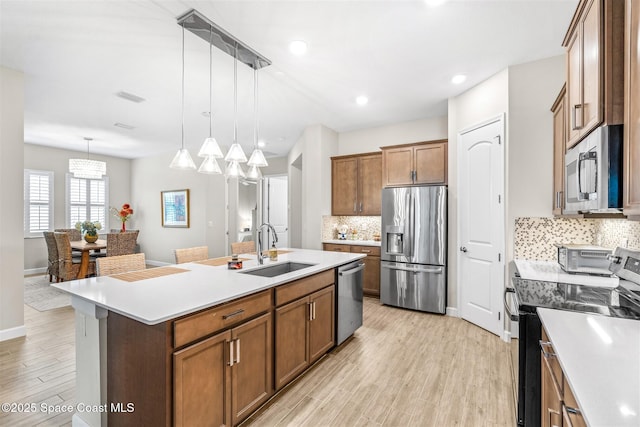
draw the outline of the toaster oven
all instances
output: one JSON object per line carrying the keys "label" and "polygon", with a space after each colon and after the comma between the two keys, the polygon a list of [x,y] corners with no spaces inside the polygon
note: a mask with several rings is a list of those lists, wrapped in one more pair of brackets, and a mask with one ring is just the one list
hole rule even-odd
{"label": "toaster oven", "polygon": [[608,269],[609,261],[608,257],[612,254],[612,250],[608,248],[591,245],[581,245],[572,244],[568,245],[562,245],[558,246],[558,263],[563,270],[568,273],[573,273],[597,275],[609,276],[613,273]]}

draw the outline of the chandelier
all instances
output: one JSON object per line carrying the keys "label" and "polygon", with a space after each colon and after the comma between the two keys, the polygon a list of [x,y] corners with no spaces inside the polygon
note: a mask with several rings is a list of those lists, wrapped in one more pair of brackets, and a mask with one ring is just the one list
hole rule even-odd
{"label": "chandelier", "polygon": [[69,159],[69,172],[72,173],[74,178],[95,179],[101,179],[106,173],[106,163],[102,161],[94,160],[89,159],[89,144],[92,138],[85,137],[84,139],[87,143],[87,158],[85,159],[78,158],[74,159]]}

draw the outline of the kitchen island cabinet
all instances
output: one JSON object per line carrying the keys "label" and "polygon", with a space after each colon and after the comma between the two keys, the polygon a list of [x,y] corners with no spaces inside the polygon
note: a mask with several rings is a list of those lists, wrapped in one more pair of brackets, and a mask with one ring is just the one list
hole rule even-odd
{"label": "kitchen island cabinet", "polygon": [[317,323],[305,328],[309,341],[308,366],[334,346],[334,295],[335,267],[361,259],[363,255],[295,249],[280,258],[279,264],[287,261],[310,264],[307,268],[269,278],[242,273],[258,266],[255,260],[246,260],[244,272],[197,263],[181,264],[179,268],[164,267],[169,274],[138,280],[136,284],[110,275],[56,284],[61,289],[72,294],[72,304],[76,310],[77,400],[88,405],[105,405],[104,413],[75,413],[80,424],[94,426],[152,425],[156,426],[213,424],[218,425],[237,425],[274,394],[275,356],[278,352],[274,331],[276,327],[275,308],[302,299],[306,305],[304,325],[308,316]]}

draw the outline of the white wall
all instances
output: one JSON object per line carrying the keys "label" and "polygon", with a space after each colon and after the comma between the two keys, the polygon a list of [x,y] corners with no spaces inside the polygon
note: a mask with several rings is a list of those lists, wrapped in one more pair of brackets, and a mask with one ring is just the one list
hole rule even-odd
{"label": "white wall", "polygon": [[565,81],[565,56],[562,55],[515,66],[509,68],[509,122],[507,177],[507,261],[512,260],[515,222],[516,217],[539,217],[552,216],[553,186],[553,119],[550,108]]}
{"label": "white wall", "polygon": [[[331,210],[331,156],[337,155],[338,149],[338,133],[322,125],[314,125],[306,128],[302,136],[289,153],[288,159],[290,176],[289,187],[290,212],[289,216],[292,229],[291,238],[291,247],[297,247],[299,242],[301,248],[321,250],[322,246],[322,215],[329,215]],[[302,168],[292,165],[298,160],[302,155]],[[299,175],[300,183],[299,189],[295,180]]]}
{"label": "white wall", "polygon": [[[86,157],[86,152],[80,152],[24,143],[24,169],[54,171],[54,219],[53,228],[68,228],[65,217],[66,199],[66,176],[69,158]],[[133,229],[137,228],[138,204],[131,197],[130,186],[131,170],[131,160],[107,156],[90,154],[91,159],[106,161],[107,167],[107,174],[109,182],[108,206],[119,207],[124,203],[130,203],[135,213],[127,223],[127,228]],[[48,262],[46,245],[43,237],[24,239],[25,250],[24,257],[24,266],[25,272],[30,273],[46,269]],[[121,222],[109,214],[107,223],[103,225],[101,232],[106,232],[111,228],[121,228]],[[139,240],[144,239],[144,235],[140,235]]]}
{"label": "white wall", "polygon": [[[195,171],[181,171],[168,168],[174,153],[170,152],[153,157],[132,160],[131,193],[139,208],[136,212],[136,226],[140,229],[141,251],[145,253],[146,259],[152,262],[167,263],[175,263],[173,249],[207,245],[209,249],[209,256],[214,257],[226,255],[225,237],[225,176],[200,174]],[[190,211],[190,228],[162,228],[161,215],[161,191],[181,190],[189,188],[190,194],[189,213]]]}
{"label": "white wall", "polygon": [[24,78],[23,73],[0,67],[0,198],[2,205],[0,212],[0,341],[11,339],[25,335],[24,318],[23,258],[24,254],[23,225],[23,167],[24,115]]}
{"label": "white wall", "polygon": [[380,151],[380,147],[385,146],[442,139],[447,139],[447,116],[441,117],[431,118],[405,122],[379,127],[340,133],[338,136],[338,155],[344,155]]}
{"label": "white wall", "polygon": [[[458,279],[457,275],[458,261],[458,235],[457,231],[458,217],[457,205],[459,192],[457,177],[458,145],[457,140],[459,132],[473,125],[501,114],[508,112],[508,82],[509,70],[503,70],[485,81],[456,97],[449,99],[448,112],[448,137],[449,141],[448,148],[449,219],[448,284],[448,296],[447,307],[458,309]],[[509,115],[507,114],[507,128],[509,121]]]}

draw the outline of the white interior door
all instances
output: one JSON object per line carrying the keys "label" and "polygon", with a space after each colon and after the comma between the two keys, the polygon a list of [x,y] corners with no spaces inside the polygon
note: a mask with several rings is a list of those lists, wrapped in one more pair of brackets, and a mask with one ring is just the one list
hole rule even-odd
{"label": "white interior door", "polygon": [[503,309],[501,296],[504,286],[504,161],[504,116],[500,117],[462,132],[458,135],[459,147],[459,199],[458,204],[459,238],[459,304],[461,317],[497,335],[502,336],[503,324],[502,313]]}
{"label": "white interior door", "polygon": [[[288,225],[288,176],[271,176],[264,179],[264,186],[263,193],[264,197],[263,206],[263,215],[264,221],[269,223],[275,228],[278,238],[277,246],[283,248],[289,246]],[[271,247],[272,236],[269,233],[268,247]]]}

